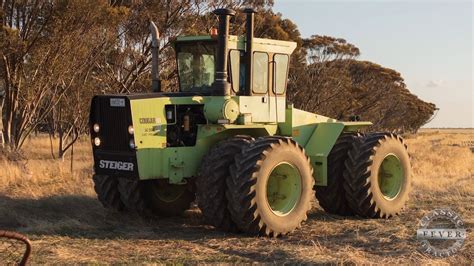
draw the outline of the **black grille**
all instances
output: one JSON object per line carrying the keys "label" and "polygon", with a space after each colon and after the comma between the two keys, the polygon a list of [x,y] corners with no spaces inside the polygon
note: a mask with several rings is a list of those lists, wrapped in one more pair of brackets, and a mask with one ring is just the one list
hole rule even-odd
{"label": "black grille", "polygon": [[[132,125],[129,99],[122,97],[102,96],[97,98],[96,106],[95,119],[100,126],[100,131],[98,135],[102,141],[99,149],[110,151],[130,151],[129,144],[131,137],[128,132],[128,127]],[[125,100],[125,107],[115,107],[111,106],[110,101],[111,98],[119,98]]]}

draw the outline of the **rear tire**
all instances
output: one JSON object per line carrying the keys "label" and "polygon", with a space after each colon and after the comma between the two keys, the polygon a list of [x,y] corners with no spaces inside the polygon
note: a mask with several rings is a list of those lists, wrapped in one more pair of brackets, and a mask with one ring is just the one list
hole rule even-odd
{"label": "rear tire", "polygon": [[344,186],[345,181],[343,176],[344,170],[344,163],[348,157],[348,153],[351,148],[354,141],[361,136],[357,133],[343,133],[338,139],[328,156],[327,165],[327,186],[315,186],[316,191],[315,195],[318,200],[319,204],[326,212],[343,216],[348,216],[353,215],[353,213],[349,206],[345,193]]}
{"label": "rear tire", "polygon": [[231,177],[227,179],[227,192],[228,206],[233,220],[241,231],[254,235],[278,236],[286,234],[301,226],[301,222],[307,219],[307,213],[311,207],[311,200],[313,196],[312,189],[314,185],[313,172],[309,160],[304,151],[296,142],[289,138],[279,137],[263,137],[258,139],[243,150],[236,158],[236,162],[231,168]]}
{"label": "rear tire", "polygon": [[118,190],[118,183],[117,179],[104,175],[93,175],[94,186],[94,190],[96,191],[97,196],[99,200],[105,208],[110,209],[116,211],[121,211],[124,209],[124,205],[120,198],[120,194]]}
{"label": "rear tire", "polygon": [[409,194],[411,187],[411,167],[407,147],[401,137],[397,135],[388,133],[371,133],[353,143],[353,147],[349,153],[349,157],[345,164],[346,169],[344,173],[345,182],[344,186],[350,207],[357,215],[362,217],[375,218],[387,218],[399,214],[408,199]]}
{"label": "rear tire", "polygon": [[254,139],[249,136],[236,136],[220,142],[211,149],[203,159],[201,170],[196,182],[196,194],[198,207],[201,209],[205,222],[221,230],[235,232],[237,231],[237,227],[232,220],[231,215],[227,208],[228,202],[226,196],[226,180],[230,175],[229,167],[234,164],[236,155],[241,153],[242,149],[250,144]]}

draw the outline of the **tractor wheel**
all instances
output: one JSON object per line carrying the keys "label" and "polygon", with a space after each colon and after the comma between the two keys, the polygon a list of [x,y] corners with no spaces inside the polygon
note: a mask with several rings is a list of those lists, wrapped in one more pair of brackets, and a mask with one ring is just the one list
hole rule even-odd
{"label": "tractor wheel", "polygon": [[360,135],[356,133],[345,133],[338,138],[328,157],[327,163],[328,167],[327,174],[327,186],[315,186],[316,193],[315,194],[320,206],[327,212],[330,213],[344,216],[348,216],[353,214],[349,206],[345,195],[344,186],[344,163],[348,157],[348,153],[353,143]]}
{"label": "tractor wheel", "polygon": [[204,158],[200,173],[196,180],[196,194],[198,207],[201,209],[205,222],[217,228],[227,231],[236,232],[237,228],[227,208],[226,189],[227,191],[226,180],[230,175],[229,168],[235,161],[235,155],[239,154],[243,148],[249,145],[254,139],[249,136],[235,136],[235,137],[222,141],[212,148]]}
{"label": "tractor wheel", "polygon": [[233,220],[241,231],[254,235],[278,236],[286,234],[301,226],[302,221],[307,220],[307,213],[311,207],[311,200],[313,196],[312,189],[314,185],[314,180],[312,174],[313,170],[303,148],[290,138],[278,137],[264,137],[258,139],[243,150],[236,158],[235,164],[231,166],[231,176],[227,180],[227,192],[228,206]]}
{"label": "tractor wheel", "polygon": [[135,178],[126,178],[122,177],[118,179],[118,189],[120,193],[120,197],[126,208],[130,210],[135,211],[142,215],[147,215],[149,211],[145,202],[143,192],[143,187],[144,182],[139,180]]}
{"label": "tractor wheel", "polygon": [[377,218],[388,218],[397,214],[401,211],[407,201],[411,185],[411,169],[409,156],[407,151],[407,147],[401,137],[397,135],[388,133],[373,133],[365,136],[355,141],[351,150],[345,164],[346,169],[344,173],[345,182],[344,186],[349,204],[353,212],[362,217]]}
{"label": "tractor wheel", "polygon": [[118,190],[118,183],[117,179],[104,175],[93,175],[94,187],[99,200],[104,207],[116,211],[121,211],[124,209],[124,205],[120,198],[120,194]]}
{"label": "tractor wheel", "polygon": [[189,209],[191,204],[195,200],[195,195],[188,185],[183,185],[171,184],[166,180],[159,179],[157,180],[151,180],[146,182],[145,191],[145,197],[153,214],[161,216],[177,216],[181,214],[186,210]]}

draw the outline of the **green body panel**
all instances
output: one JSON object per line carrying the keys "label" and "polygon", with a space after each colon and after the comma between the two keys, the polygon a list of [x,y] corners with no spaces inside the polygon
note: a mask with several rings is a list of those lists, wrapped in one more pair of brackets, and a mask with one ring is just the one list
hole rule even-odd
{"label": "green body panel", "polygon": [[185,104],[204,104],[204,98],[199,96],[195,96],[193,97],[161,97],[141,99],[131,99],[130,102],[132,117],[132,122],[135,130],[134,137],[137,149],[154,148],[164,148],[166,144],[166,128],[165,105],[172,104],[180,105]]}
{"label": "green body panel", "polygon": [[285,97],[276,96],[261,95],[263,96],[239,96],[239,110],[241,114],[246,114],[250,115],[252,123],[270,123],[285,122],[285,111],[286,101]]}
{"label": "green body panel", "polygon": [[[130,98],[132,119],[135,132],[134,137],[140,179],[169,178],[170,182],[176,184],[184,182],[186,178],[197,176],[202,158],[213,145],[219,141],[237,135],[250,135],[254,137],[274,135],[290,136],[304,148],[311,161],[314,168],[314,177],[318,185],[325,185],[327,178],[327,157],[338,137],[344,131],[354,131],[372,123],[366,122],[342,122],[326,117],[297,109],[290,105],[283,109],[280,104],[273,105],[272,109],[278,106],[280,114],[266,117],[267,121],[259,114],[265,112],[265,105],[259,96],[230,96],[226,97],[218,96],[192,96],[188,97],[174,97]],[[206,125],[198,125],[196,145],[189,147],[166,147],[166,128],[165,105],[204,105],[204,114],[211,123]],[[234,117],[238,111],[237,116],[248,115],[251,122],[244,123],[240,118],[221,125],[215,123],[220,119],[229,119],[229,112]],[[229,101],[233,102],[231,106],[233,111],[228,110]],[[256,118],[254,123],[252,118]]]}
{"label": "green body panel", "polygon": [[306,153],[309,156],[314,170],[313,175],[315,177],[316,185],[325,186],[327,183],[327,158],[332,148],[336,142],[344,127],[344,123],[328,123],[324,122],[317,125],[312,134],[305,147]]}
{"label": "green body panel", "polygon": [[140,179],[170,178],[170,183],[181,183],[185,178],[197,175],[202,158],[212,145],[219,141],[235,135],[244,134],[251,135],[255,137],[277,134],[278,128],[277,124],[261,124],[243,125],[231,124],[221,125],[217,124],[199,125],[198,128],[196,145],[191,147],[166,147],[166,123],[165,105],[204,105],[204,111],[205,115],[211,114],[209,120],[225,119],[227,106],[229,101],[238,106],[239,96],[228,97],[212,96],[193,96],[191,97],[171,97],[137,98],[131,97],[130,102],[132,117],[139,175]]}
{"label": "green body panel", "polygon": [[139,169],[139,178],[143,180],[148,179],[165,178],[169,178],[170,183],[177,184],[184,182],[185,178],[193,177],[197,176],[201,164],[202,158],[213,145],[220,141],[236,135],[243,134],[251,135],[256,137],[261,136],[274,135],[277,129],[276,125],[272,126],[249,127],[244,125],[240,126],[232,125],[199,125],[197,141],[195,146],[185,147],[171,147],[141,148],[137,145],[137,161]]}
{"label": "green body panel", "polygon": [[280,131],[280,135],[290,136],[302,146],[304,147],[314,169],[313,175],[317,185],[325,186],[327,183],[327,157],[341,133],[345,131],[355,131],[363,127],[373,125],[369,122],[343,122],[327,117],[294,108],[290,105],[286,110],[285,119],[284,123],[279,124]]}

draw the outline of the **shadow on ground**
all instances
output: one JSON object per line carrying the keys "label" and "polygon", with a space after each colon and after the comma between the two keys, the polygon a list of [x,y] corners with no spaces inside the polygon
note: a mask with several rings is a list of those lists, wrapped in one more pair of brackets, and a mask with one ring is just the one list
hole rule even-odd
{"label": "shadow on ground", "polygon": [[[20,198],[14,198],[6,196],[0,196],[0,229],[18,231],[26,234],[34,240],[55,237],[65,237],[70,241],[74,241],[88,239],[96,241],[145,241],[150,240],[159,243],[186,243],[201,246],[228,257],[238,258],[243,261],[255,261],[259,262],[280,261],[299,263],[305,263],[305,261],[294,257],[281,246],[269,249],[270,242],[277,243],[286,238],[274,239],[249,237],[245,235],[220,232],[209,226],[203,224],[200,211],[196,208],[187,211],[183,216],[168,218],[163,217],[145,218],[133,213],[118,213],[109,211],[103,208],[95,198],[81,195],[63,195],[36,199]],[[246,248],[250,242],[259,248]],[[261,252],[266,250],[268,254],[264,257]]]}
{"label": "shadow on ground", "polygon": [[[48,197],[38,199],[18,198],[13,198],[5,196],[0,196],[0,228],[11,230],[16,230],[30,234],[43,235],[56,235],[99,238],[118,238],[161,239],[168,238],[178,239],[181,235],[186,240],[197,239],[204,234],[210,234],[217,238],[220,234],[202,224],[199,211],[188,211],[181,217],[166,218],[162,217],[144,218],[134,213],[118,213],[107,210],[102,207],[96,198],[80,195],[65,195]],[[148,234],[140,234],[144,231]]]}
{"label": "shadow on ground", "polygon": [[[55,237],[65,237],[71,241],[85,240],[102,241],[106,243],[110,241],[119,241],[136,242],[151,241],[157,245],[176,245],[180,248],[179,244],[201,247],[198,252],[206,253],[202,250],[211,250],[225,257],[238,258],[237,261],[273,262],[280,261],[299,263],[312,262],[310,258],[297,255],[306,250],[318,256],[338,250],[338,252],[363,252],[377,256],[396,258],[400,256],[409,256],[416,251],[417,243],[414,233],[416,229],[418,210],[412,209],[401,216],[388,220],[362,220],[356,217],[344,217],[328,214],[318,208],[314,208],[302,228],[285,237],[274,239],[262,237],[250,237],[245,235],[224,233],[203,224],[200,211],[195,207],[180,217],[167,218],[161,217],[145,218],[133,213],[114,213],[103,208],[96,198],[83,195],[62,195],[37,199],[19,198],[0,196],[0,229],[20,231],[35,239]],[[326,262],[337,262],[330,259]]]}

